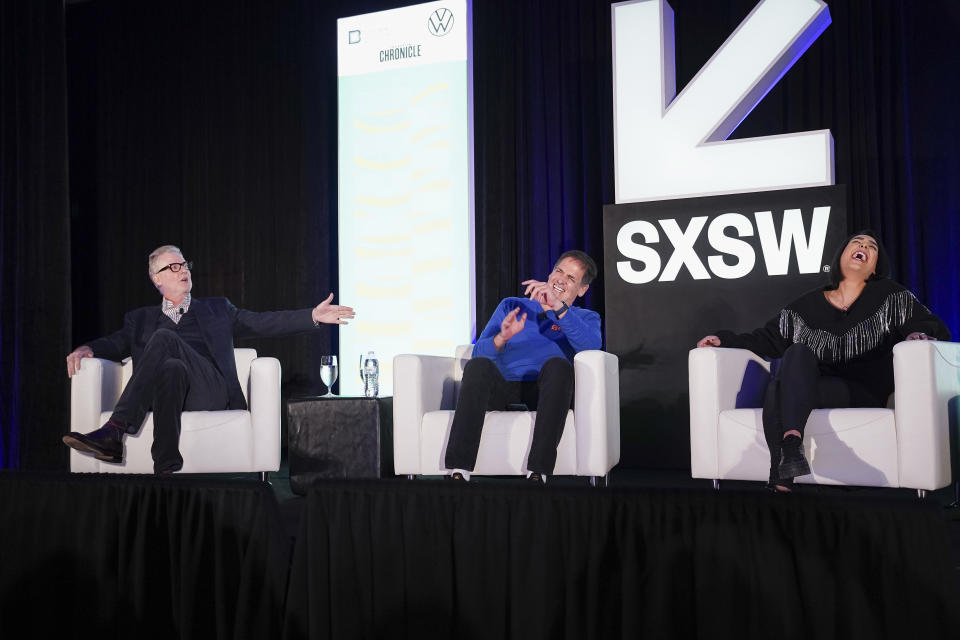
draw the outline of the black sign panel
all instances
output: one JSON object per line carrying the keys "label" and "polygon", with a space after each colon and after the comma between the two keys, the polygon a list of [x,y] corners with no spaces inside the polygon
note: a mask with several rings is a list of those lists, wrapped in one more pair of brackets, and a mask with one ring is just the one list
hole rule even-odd
{"label": "black sign panel", "polygon": [[750,331],[775,316],[785,304],[828,280],[829,263],[847,232],[844,187],[835,186],[604,206],[605,333],[607,350],[619,356],[622,442],[621,464],[626,467],[689,468],[689,412],[687,354],[699,339],[720,329]]}

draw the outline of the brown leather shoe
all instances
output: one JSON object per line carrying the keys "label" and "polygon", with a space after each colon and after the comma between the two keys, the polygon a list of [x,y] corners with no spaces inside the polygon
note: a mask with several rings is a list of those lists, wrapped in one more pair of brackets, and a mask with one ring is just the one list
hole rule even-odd
{"label": "brown leather shoe", "polygon": [[112,463],[123,463],[123,435],[121,431],[111,426],[105,425],[100,428],[87,434],[73,432],[62,437],[64,444],[80,452],[92,454],[96,459]]}

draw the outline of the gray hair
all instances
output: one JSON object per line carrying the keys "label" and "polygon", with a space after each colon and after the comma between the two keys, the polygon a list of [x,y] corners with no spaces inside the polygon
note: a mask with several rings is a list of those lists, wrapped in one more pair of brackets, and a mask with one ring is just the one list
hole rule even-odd
{"label": "gray hair", "polygon": [[148,276],[152,276],[156,273],[157,261],[162,254],[169,252],[173,252],[178,254],[183,258],[183,253],[177,246],[171,245],[164,245],[159,247],[150,253],[148,259]]}

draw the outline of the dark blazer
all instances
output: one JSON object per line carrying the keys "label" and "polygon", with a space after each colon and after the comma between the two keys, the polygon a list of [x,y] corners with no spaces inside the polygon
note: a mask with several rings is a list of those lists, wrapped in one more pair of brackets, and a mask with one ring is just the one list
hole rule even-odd
{"label": "dark blazer", "polygon": [[[229,409],[247,409],[246,403],[239,384],[233,348],[235,337],[273,337],[315,330],[311,308],[298,310],[266,312],[254,312],[236,308],[227,298],[191,298],[189,313],[194,314],[199,325],[205,342],[228,386],[229,400]],[[96,357],[119,361],[131,355],[135,366],[147,342],[156,330],[162,314],[159,304],[133,310],[125,314],[123,326],[120,330],[87,343]]]}

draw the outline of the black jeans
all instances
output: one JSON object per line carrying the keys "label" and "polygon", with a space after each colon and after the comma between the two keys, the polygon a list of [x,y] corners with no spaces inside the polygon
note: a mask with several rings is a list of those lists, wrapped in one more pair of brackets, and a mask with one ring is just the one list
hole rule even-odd
{"label": "black jeans", "polygon": [[111,419],[123,425],[127,433],[136,433],[141,427],[147,412],[152,408],[154,415],[154,439],[151,451],[156,472],[182,469],[183,460],[178,449],[182,411],[221,410],[228,407],[228,392],[226,383],[215,364],[184,342],[177,333],[169,329],[158,329],[149,339],[140,358],[134,364],[134,371],[114,409]]}
{"label": "black jeans", "polygon": [[787,349],[775,370],[766,390],[762,416],[764,432],[771,458],[772,480],[779,464],[783,436],[786,431],[797,430],[803,436],[807,420],[812,410],[818,408],[870,407],[883,406],[883,402],[860,385],[841,377],[823,374],[820,363],[812,349],[803,344],[793,344]]}
{"label": "black jeans", "polygon": [[550,358],[543,366],[536,381],[506,381],[493,361],[487,358],[477,357],[469,360],[465,366],[455,414],[445,455],[445,465],[447,469],[460,468],[472,471],[475,465],[486,411],[505,410],[509,405],[521,403],[537,412],[532,443],[527,463],[528,470],[551,475],[555,465],[558,446],[569,409],[572,405],[574,388],[574,369],[572,363],[561,357]]}

